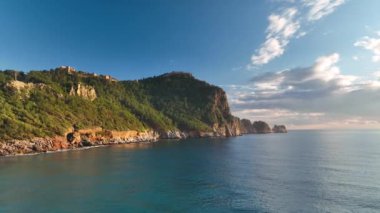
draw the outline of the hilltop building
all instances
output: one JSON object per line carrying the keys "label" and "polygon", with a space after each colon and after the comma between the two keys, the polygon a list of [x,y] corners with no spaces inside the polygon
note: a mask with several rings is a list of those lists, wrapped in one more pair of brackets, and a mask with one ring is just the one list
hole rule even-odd
{"label": "hilltop building", "polygon": [[70,74],[72,74],[76,72],[75,68],[74,68],[70,66],[61,66],[57,69],[63,70]]}

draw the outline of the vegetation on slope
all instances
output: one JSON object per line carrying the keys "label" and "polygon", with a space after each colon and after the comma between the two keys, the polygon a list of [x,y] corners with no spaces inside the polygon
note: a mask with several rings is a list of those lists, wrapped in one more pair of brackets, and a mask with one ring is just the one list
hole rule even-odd
{"label": "vegetation on slope", "polygon": [[173,121],[175,126],[181,129],[209,131],[212,124],[230,122],[232,118],[224,91],[220,88],[198,80],[188,73],[176,72],[172,72],[156,77],[149,78],[138,81],[142,92],[143,90],[148,102],[152,104],[154,108],[158,109]]}
{"label": "vegetation on slope", "polygon": [[[111,78],[82,72],[71,71],[65,68],[58,68],[53,70],[37,71],[31,71],[27,73],[17,72],[12,70],[0,71],[0,121],[0,140],[15,139],[21,139],[59,135],[64,135],[74,124],[82,128],[87,128],[99,126],[105,129],[118,130],[142,130],[153,129],[159,131],[176,130],[174,129],[205,131],[210,130],[214,124],[227,122],[232,119],[225,95],[223,90],[207,83],[196,79],[188,73],[171,73],[136,81],[115,81]],[[92,101],[79,95],[71,94],[81,84],[94,88],[96,92],[96,99]]]}

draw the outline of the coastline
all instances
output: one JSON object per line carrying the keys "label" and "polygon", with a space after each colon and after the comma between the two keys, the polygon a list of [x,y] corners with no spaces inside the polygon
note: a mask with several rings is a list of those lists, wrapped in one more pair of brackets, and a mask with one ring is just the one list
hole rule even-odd
{"label": "coastline", "polygon": [[90,146],[73,148],[67,149],[63,149],[52,151],[47,151],[28,153],[13,154],[1,156],[0,157],[1,158],[16,157],[41,155],[42,154],[51,154],[63,152],[77,151],[81,151],[90,149],[101,148],[111,146],[127,144],[138,143],[153,143],[159,141],[159,140],[155,141],[147,141],[133,142],[117,143],[100,145]]}
{"label": "coastline", "polygon": [[83,150],[93,148],[123,144],[140,143],[153,143],[163,139],[176,140],[181,140],[189,138],[221,138],[241,136],[247,134],[258,134],[281,133],[286,133],[286,131],[273,131],[265,129],[261,131],[250,131],[242,130],[236,126],[233,128],[227,127],[214,128],[214,130],[209,132],[195,131],[185,131],[173,130],[161,132],[151,130],[143,131],[137,131],[133,130],[123,131],[105,130],[98,127],[71,131],[66,133],[66,137],[62,136],[58,136],[42,138],[37,138],[21,140],[14,139],[3,142],[0,142],[0,157],[23,156],[37,155],[37,154],[61,152],[76,150]]}
{"label": "coastline", "polygon": [[[283,125],[271,127],[264,121],[251,121],[247,119],[241,119],[232,115],[230,110],[225,91],[221,88],[195,78],[191,73],[176,71],[135,81],[119,81],[109,76],[95,75],[89,72],[77,71],[69,66],[62,66],[54,69],[37,71],[29,73],[19,73],[20,78],[13,78],[16,72],[0,71],[4,78],[2,92],[11,98],[3,103],[6,110],[2,112],[2,129],[0,137],[0,156],[26,155],[78,149],[107,145],[129,143],[152,142],[162,139],[173,139],[219,137],[230,137],[245,134],[262,134],[274,132],[285,133],[287,129]],[[22,106],[28,106],[27,110]]]}
{"label": "coastline", "polygon": [[[64,140],[62,136],[58,136],[50,138],[36,138],[29,140],[11,140],[7,142],[0,142],[0,157],[25,156],[54,153],[59,152],[72,151],[76,150],[79,151],[94,148],[98,148],[108,146],[124,144],[141,143],[154,143],[160,140],[183,140],[189,138],[208,138],[212,137],[217,138],[241,136],[243,134],[239,134],[228,136],[222,135],[215,133],[200,133],[196,134],[192,132],[171,131],[160,134],[153,131],[149,131],[145,132],[138,132],[132,136],[113,138],[102,138],[95,140],[87,137],[84,141],[81,137],[80,142],[76,141],[71,142]],[[117,134],[130,135],[130,131],[116,132]]]}

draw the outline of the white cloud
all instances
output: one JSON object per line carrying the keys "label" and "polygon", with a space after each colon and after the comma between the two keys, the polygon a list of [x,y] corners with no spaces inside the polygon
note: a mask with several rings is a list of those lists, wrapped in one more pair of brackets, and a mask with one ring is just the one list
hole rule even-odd
{"label": "white cloud", "polygon": [[380,107],[380,73],[375,72],[372,79],[368,80],[368,77],[363,77],[343,74],[337,64],[340,58],[339,54],[335,53],[330,55],[319,57],[314,64],[308,67],[290,69],[277,72],[264,73],[253,78],[250,84],[242,86],[226,87],[233,112],[240,117],[255,120],[266,120],[272,124],[277,123],[282,123],[293,125],[294,128],[332,126],[339,127],[338,123],[350,125],[354,123],[358,125],[369,125],[368,122],[380,128],[380,114],[377,112]]}
{"label": "white cloud", "polygon": [[320,19],[325,16],[334,12],[337,7],[341,5],[346,1],[344,0],[304,0],[304,5],[309,8],[309,11],[307,15],[307,19],[310,21],[315,21]]}
{"label": "white cloud", "polygon": [[297,39],[305,36],[306,34],[307,36],[307,32],[303,31],[299,33],[296,35],[296,37]]}
{"label": "white cloud", "polygon": [[274,14],[270,15],[268,19],[269,21],[269,25],[267,29],[267,33],[266,40],[256,54],[251,57],[252,63],[255,65],[260,65],[268,63],[271,60],[283,54],[284,50],[288,43],[290,38],[297,32],[300,26],[298,22],[294,20],[296,13],[297,15],[297,10],[294,8],[288,8],[280,14]]}
{"label": "white cloud", "polygon": [[373,38],[366,36],[354,43],[354,46],[361,47],[372,52],[373,54],[372,58],[373,62],[380,62],[380,34],[379,37],[375,38]]}
{"label": "white cloud", "polygon": [[[276,13],[271,14],[268,18],[269,24],[266,30],[266,39],[255,53],[251,57],[251,63],[247,67],[248,69],[252,67],[269,63],[272,60],[284,54],[285,50],[291,39],[295,38],[299,38],[306,35],[306,31],[301,31],[301,26],[311,21],[315,21],[331,13],[340,5],[344,3],[344,0],[302,0],[303,4],[299,4],[298,6],[288,7]],[[294,3],[288,3],[293,5]],[[306,13],[304,11],[306,7]]]}
{"label": "white cloud", "polygon": [[277,14],[273,14],[269,16],[269,24],[267,31],[268,34],[266,38],[279,37],[286,39],[294,35],[294,34],[299,28],[299,23],[296,21],[294,21],[295,16],[298,12],[296,8],[287,8],[283,13],[279,15]]}
{"label": "white cloud", "polygon": [[359,59],[359,57],[357,56],[353,56],[352,58],[354,61],[358,61]]}
{"label": "white cloud", "polygon": [[266,64],[267,63],[274,58],[278,57],[284,53],[284,49],[288,42],[289,41],[284,40],[280,40],[276,38],[269,38],[262,46],[258,52],[258,54],[251,57],[252,63],[256,65]]}
{"label": "white cloud", "polygon": [[339,68],[337,66],[333,66],[339,61],[340,56],[336,53],[333,54],[328,56],[324,56],[317,59],[312,69],[314,73],[312,77],[326,81],[329,81],[335,78],[340,72]]}

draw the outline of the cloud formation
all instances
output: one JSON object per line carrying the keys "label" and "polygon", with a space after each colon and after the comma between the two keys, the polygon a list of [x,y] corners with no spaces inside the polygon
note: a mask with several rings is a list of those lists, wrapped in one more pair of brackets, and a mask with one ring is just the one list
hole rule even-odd
{"label": "cloud formation", "polygon": [[309,8],[309,10],[307,14],[307,19],[310,21],[314,21],[318,20],[327,15],[335,11],[336,8],[341,5],[346,1],[344,0],[304,0],[304,5]]}
{"label": "cloud formation", "polygon": [[269,21],[269,25],[267,29],[267,33],[266,40],[260,49],[259,49],[257,54],[251,57],[252,63],[256,65],[266,64],[271,60],[283,54],[285,48],[288,43],[290,38],[294,36],[295,33],[299,30],[300,26],[299,22],[294,20],[297,13],[297,9],[293,8],[289,8],[285,10],[280,14],[274,14],[270,15],[268,19]]}
{"label": "cloud formation", "polygon": [[[307,34],[305,31],[300,31],[302,25],[308,22],[315,21],[331,13],[339,6],[344,3],[344,0],[304,0],[300,3],[299,1],[297,6],[288,7],[276,13],[271,14],[268,18],[269,24],[266,30],[266,39],[259,49],[251,57],[251,63],[249,67],[266,64],[272,60],[284,54],[286,48],[291,39],[299,38]],[[308,12],[304,12],[305,9]]]}
{"label": "cloud formation", "polygon": [[267,73],[254,77],[248,85],[242,86],[231,86],[226,88],[233,111],[239,116],[255,120],[261,119],[266,120],[273,124],[276,123],[284,123],[296,128],[338,125],[358,125],[365,124],[366,127],[372,125],[380,127],[380,113],[377,112],[380,107],[380,79],[377,77],[378,73],[376,72],[373,79],[369,79],[358,76],[347,75],[343,74],[337,64],[340,58],[339,54],[335,53],[317,59],[314,64],[308,67],[290,69],[272,73]]}
{"label": "cloud formation", "polygon": [[366,36],[354,43],[354,46],[361,47],[372,52],[373,53],[372,60],[374,62],[380,62],[380,33],[378,33],[378,37],[370,37]]}

